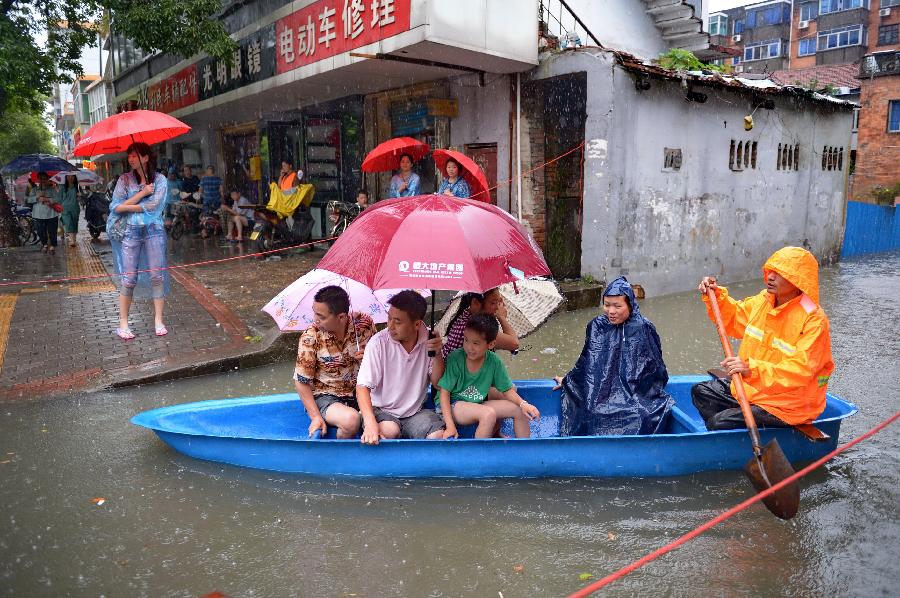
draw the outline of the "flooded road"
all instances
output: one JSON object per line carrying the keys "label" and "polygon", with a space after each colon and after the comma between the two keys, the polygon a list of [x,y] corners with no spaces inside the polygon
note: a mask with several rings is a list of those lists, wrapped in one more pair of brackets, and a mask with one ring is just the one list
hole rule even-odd
{"label": "flooded road", "polygon": [[[151,433],[127,422],[138,411],[187,401],[292,390],[289,364],[148,387],[77,396],[71,399],[0,404],[0,596],[197,596],[216,590],[232,596],[475,596],[560,596],[583,586],[582,573],[600,578],[683,534],[750,495],[750,485],[739,471],[657,479],[492,481],[433,481],[325,480],[243,469],[193,460],[170,450]],[[759,504],[610,587],[607,595],[719,595],[894,596],[900,580],[896,566],[900,545],[900,428],[897,424],[841,456],[804,480],[800,514],[791,522],[778,521]],[[857,404],[861,412],[844,423],[841,442],[863,433],[898,409],[897,382],[900,372],[900,253],[840,263],[822,270],[822,304],[831,319],[835,370],[829,390]],[[643,301],[640,309],[658,328],[670,374],[699,373],[720,361],[718,339],[695,292]],[[585,326],[595,311],[564,312],[524,341],[525,351],[505,358],[515,379],[565,374],[581,350]],[[758,292],[761,282],[728,285],[736,297]]]}

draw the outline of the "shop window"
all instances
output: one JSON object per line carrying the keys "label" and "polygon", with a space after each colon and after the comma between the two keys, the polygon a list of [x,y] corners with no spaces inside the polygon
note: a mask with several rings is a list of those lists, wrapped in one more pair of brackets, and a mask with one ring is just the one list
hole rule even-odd
{"label": "shop window", "polygon": [[879,27],[878,41],[877,45],[881,46],[884,45],[891,45],[900,43],[900,24],[893,24],[889,25],[884,25]]}
{"label": "shop window", "polygon": [[679,148],[664,148],[664,163],[663,170],[671,172],[680,170],[682,163],[682,150]]}

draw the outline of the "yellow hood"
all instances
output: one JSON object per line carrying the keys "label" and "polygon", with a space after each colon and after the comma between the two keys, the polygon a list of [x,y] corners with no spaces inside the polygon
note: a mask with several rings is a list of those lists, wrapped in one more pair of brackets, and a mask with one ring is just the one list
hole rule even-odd
{"label": "yellow hood", "polygon": [[768,259],[763,267],[763,275],[768,271],[774,271],[794,285],[807,295],[818,305],[819,301],[818,263],[815,257],[807,250],[799,247],[788,246],[777,251]]}

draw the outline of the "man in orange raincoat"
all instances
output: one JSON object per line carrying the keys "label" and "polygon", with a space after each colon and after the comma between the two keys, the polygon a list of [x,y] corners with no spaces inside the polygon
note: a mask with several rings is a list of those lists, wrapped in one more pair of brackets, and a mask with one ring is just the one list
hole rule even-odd
{"label": "man in orange raincoat", "polygon": [[[740,301],[729,296],[726,288],[717,286],[715,277],[704,277],[699,285],[709,316],[713,320],[706,289],[715,290],[727,334],[732,337],[742,339],[738,355],[720,363],[729,377],[739,372],[742,377],[746,396],[758,425],[762,427],[780,427],[810,423],[822,413],[825,407],[827,383],[834,368],[829,332],[829,320],[818,303],[818,263],[811,253],[800,247],[785,247],[775,252],[763,266],[766,290]],[[693,402],[710,430],[744,428],[746,423],[727,379],[717,379],[695,385],[691,390]]]}

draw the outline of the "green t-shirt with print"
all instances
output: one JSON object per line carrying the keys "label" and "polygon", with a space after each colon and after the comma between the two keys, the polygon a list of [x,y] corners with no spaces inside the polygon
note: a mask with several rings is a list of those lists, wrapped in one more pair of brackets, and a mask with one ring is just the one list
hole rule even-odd
{"label": "green t-shirt with print", "polygon": [[457,349],[450,353],[447,359],[444,373],[439,382],[440,388],[450,391],[452,403],[459,400],[475,403],[482,403],[486,398],[489,390],[492,386],[501,392],[505,392],[513,386],[505,367],[499,357],[492,351],[487,352],[481,368],[475,373],[469,372],[466,363],[466,356],[463,349]]}

